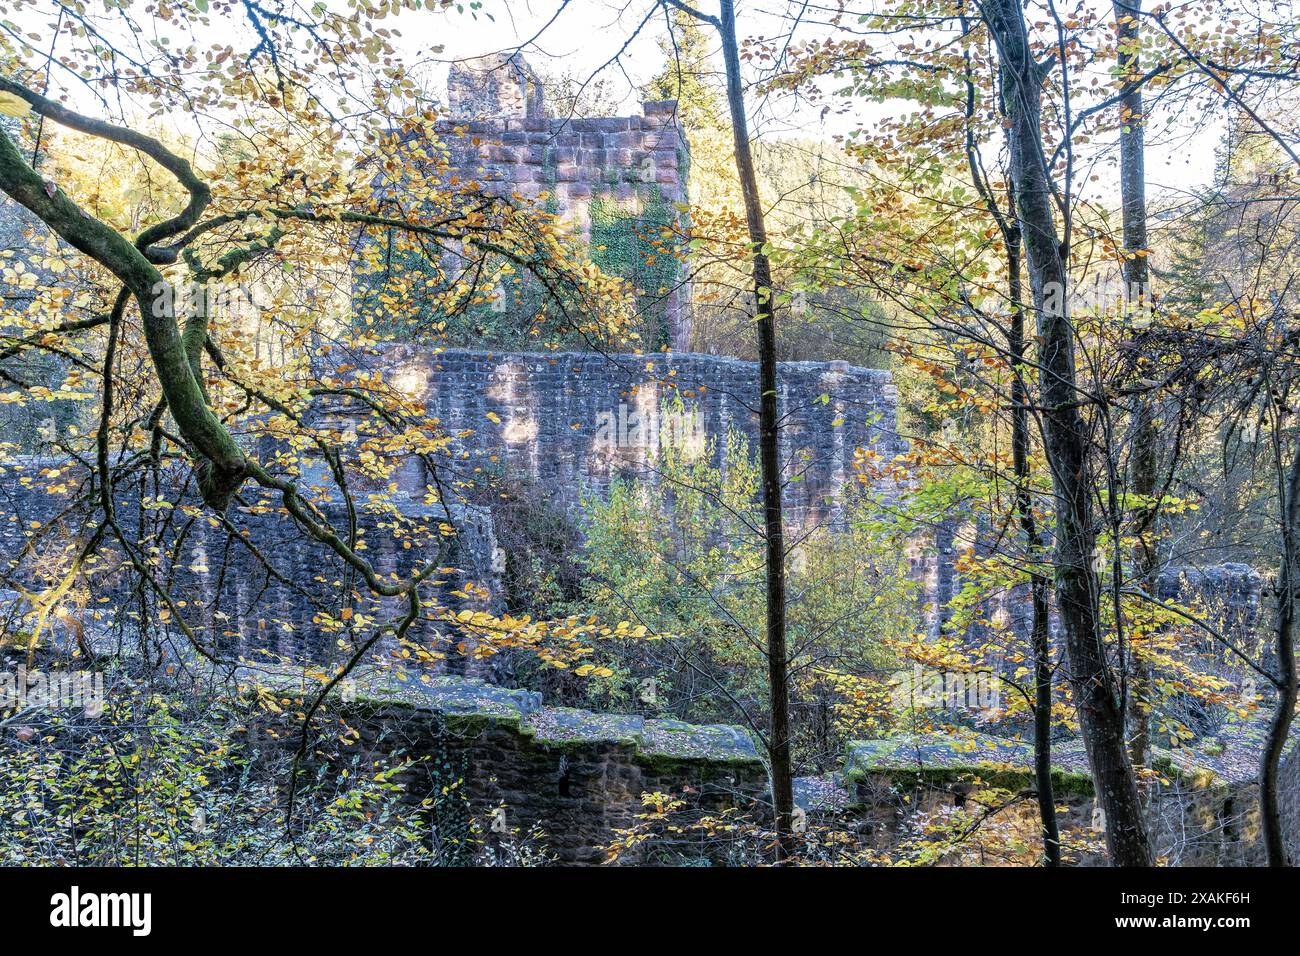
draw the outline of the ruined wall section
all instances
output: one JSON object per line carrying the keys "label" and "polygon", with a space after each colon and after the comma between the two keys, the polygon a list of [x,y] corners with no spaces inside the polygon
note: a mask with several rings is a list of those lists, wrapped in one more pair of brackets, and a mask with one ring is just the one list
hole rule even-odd
{"label": "ruined wall section", "polygon": [[[494,686],[477,679],[445,676],[398,680],[392,671],[373,670],[355,675],[345,701],[333,703],[357,730],[356,748],[376,761],[389,758],[398,739],[410,765],[397,776],[409,804],[425,813],[431,841],[454,858],[455,840],[472,839],[471,821],[477,821],[481,838],[491,848],[515,834],[522,837],[537,831],[548,854],[561,864],[600,864],[606,859],[602,850],[621,830],[634,826],[644,809],[641,794],[658,792],[682,799],[687,806],[672,821],[680,826],[701,816],[739,811],[762,821],[769,792],[768,773],[751,736],[742,728],[726,725],[700,725],[633,714],[612,714],[543,705],[540,693]],[[720,849],[704,835],[683,831],[678,837],[654,845],[701,861],[715,856]],[[634,847],[622,860],[628,864],[655,862],[645,847]],[[298,680],[292,689],[315,692],[320,682]],[[276,683],[266,672],[250,674],[253,683]],[[267,748],[284,745],[268,738]]]}
{"label": "ruined wall section", "polygon": [[[335,614],[345,605],[378,621],[397,620],[407,609],[400,598],[376,598],[327,545],[310,539],[271,496],[262,496],[251,484],[219,523],[192,492],[154,499],[151,486],[133,480],[114,486],[117,517],[122,526],[156,544],[163,556],[154,572],[181,604],[177,606],[205,649],[224,658],[332,661],[345,658],[371,633],[367,628],[326,628],[322,614]],[[407,577],[425,561],[441,554],[441,565],[422,590],[426,613],[411,629],[409,637],[446,659],[442,669],[457,673],[481,669],[476,661],[458,653],[455,645],[465,639],[454,624],[433,615],[435,606],[453,611],[496,609],[494,598],[500,592],[493,525],[485,509],[462,505],[438,506],[407,499],[399,506],[408,526],[401,542],[393,536],[391,519],[358,504],[358,531],[367,559],[381,576]],[[13,574],[23,549],[36,542],[44,561],[23,563],[14,584],[35,592],[47,588],[95,534],[100,518],[80,470],[63,460],[22,457],[0,468],[0,574]],[[157,635],[168,634],[177,652],[184,652],[187,641],[151,592],[145,590],[116,540],[105,536],[90,559],[83,563],[50,628],[112,634],[131,643],[141,626]],[[321,513],[342,530],[348,527],[345,506],[319,465],[318,473],[302,475],[302,484]],[[34,625],[30,606],[0,594],[0,644],[22,635]],[[163,475],[163,488],[186,488],[184,467]],[[375,649],[381,655],[398,649],[387,637]],[[439,531],[449,515],[457,533],[451,537]],[[467,582],[481,589],[468,596]]]}
{"label": "ruined wall section", "polygon": [[507,58],[484,58],[454,65],[448,80],[451,117],[437,126],[453,174],[462,183],[476,184],[489,193],[538,201],[574,229],[590,246],[592,260],[610,273],[630,279],[638,288],[638,308],[661,319],[667,345],[680,351],[689,348],[689,293],[680,264],[667,256],[657,256],[647,265],[644,254],[665,225],[681,222],[687,200],[689,149],[683,129],[676,122],[676,101],[647,101],[641,115],[591,118],[554,118],[545,116],[540,84],[535,74],[519,56]]}
{"label": "ruined wall section", "polygon": [[[692,453],[711,453],[714,465],[722,466],[729,430],[745,437],[754,460],[758,452],[758,367],[753,363],[702,354],[602,355],[595,353],[499,353],[451,349],[433,354],[414,346],[390,345],[378,353],[389,382],[421,401],[449,434],[460,435],[447,469],[456,479],[470,481],[483,474],[525,478],[554,503],[573,513],[587,495],[602,494],[615,477],[656,480],[655,456],[662,440],[670,440]],[[782,457],[787,481],[784,500],[792,527],[834,525],[843,517],[844,487],[858,483],[855,459],[860,448],[888,461],[906,449],[896,430],[896,390],[889,372],[833,363],[782,363],[779,369]],[[404,489],[421,495],[432,476],[414,471],[402,477]],[[680,401],[681,415],[670,412]]]}
{"label": "ruined wall section", "polygon": [[[748,438],[751,455],[757,456],[757,366],[747,362],[695,354],[494,353],[463,350],[436,352],[393,344],[368,359],[383,366],[387,382],[421,399],[446,432],[456,437],[441,479],[489,488],[496,477],[525,478],[538,496],[574,513],[587,495],[602,495],[616,476],[657,481],[654,458],[665,434],[691,454],[709,453],[721,466],[729,430]],[[265,650],[295,658],[338,654],[336,635],[322,633],[319,614],[339,605],[340,588],[362,592],[327,546],[311,541],[290,521],[278,502],[251,487],[228,513],[229,528],[208,520],[192,494],[164,507],[136,480],[115,487],[119,519],[128,527],[150,524],[165,554],[177,553],[176,567],[165,570],[172,589],[187,596],[186,615],[218,649],[241,653]],[[844,486],[856,483],[855,454],[862,447],[889,459],[904,448],[895,431],[895,391],[888,373],[833,363],[789,363],[780,370],[788,512],[793,526],[833,524],[842,518]],[[451,504],[455,540],[438,537],[445,513],[427,501],[433,479],[422,460],[412,457],[395,474],[394,504],[419,530],[414,541],[396,542],[381,515],[361,514],[368,558],[380,572],[404,576],[436,547],[445,547],[448,572],[430,580],[427,599],[454,609],[473,605],[500,610],[502,561],[487,508]],[[56,459],[24,458],[0,467],[0,553],[15,559],[35,535],[52,563],[75,554],[98,526],[82,471]],[[106,541],[76,589],[92,601],[83,614],[138,627],[141,608],[119,549]],[[345,528],[344,512],[322,463],[301,478],[319,508]],[[470,666],[452,647],[462,637],[441,622],[425,620],[411,636],[447,653],[449,670]],[[468,604],[461,593],[471,580],[488,594]],[[183,466],[164,486],[178,490],[186,485]],[[15,583],[36,590],[51,583],[32,577]],[[663,415],[664,405],[681,401],[682,415]],[[365,415],[367,410],[338,407],[330,415]],[[396,601],[383,601],[384,616],[400,613]],[[374,489],[361,482],[351,489],[362,499]]]}
{"label": "ruined wall section", "polygon": [[[848,792],[837,805],[829,801],[820,807],[806,800],[818,823],[852,825],[877,851],[890,852],[915,835],[917,820],[927,815],[942,816],[975,806],[997,807],[990,817],[1008,844],[1029,848],[1038,846],[1040,821],[1034,802],[1001,801],[996,793],[1021,793],[1034,787],[1033,746],[1021,740],[970,732],[961,734],[938,733],[849,742],[842,776]],[[1238,739],[1230,746],[1244,758],[1234,761],[1221,750],[1154,749],[1151,764],[1159,773],[1149,786],[1144,803],[1150,834],[1159,854],[1169,866],[1223,866],[1260,865],[1261,856],[1254,774],[1259,747]],[[1073,865],[1106,866],[1105,855],[1077,840],[1081,836],[1099,841],[1097,805],[1083,741],[1076,739],[1053,742],[1052,773],[1062,836],[1077,843],[1068,853],[1079,854]],[[947,863],[969,865],[986,861],[955,848]]]}

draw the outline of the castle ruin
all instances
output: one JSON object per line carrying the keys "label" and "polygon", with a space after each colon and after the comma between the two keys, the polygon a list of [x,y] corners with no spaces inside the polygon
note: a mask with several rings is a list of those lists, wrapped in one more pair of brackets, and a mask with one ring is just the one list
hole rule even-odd
{"label": "castle ruin", "polygon": [[576,230],[589,247],[592,260],[608,272],[629,280],[637,290],[638,309],[656,319],[660,339],[646,346],[687,352],[690,342],[689,292],[680,266],[669,257],[645,255],[652,233],[679,225],[685,213],[690,160],[687,139],[676,118],[676,101],[644,101],[642,115],[592,118],[547,117],[540,80],[518,53],[508,56],[491,56],[453,64],[448,78],[449,118],[438,124],[450,154],[451,168],[460,181],[480,184],[488,192],[540,201]]}

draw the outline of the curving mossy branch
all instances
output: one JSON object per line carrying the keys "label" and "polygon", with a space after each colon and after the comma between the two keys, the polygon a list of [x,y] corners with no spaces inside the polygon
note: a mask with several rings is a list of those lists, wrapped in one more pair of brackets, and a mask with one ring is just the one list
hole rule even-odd
{"label": "curving mossy branch", "polygon": [[[420,609],[419,588],[441,564],[440,555],[431,555],[403,579],[395,580],[379,572],[357,549],[354,534],[338,530],[314,508],[295,482],[269,472],[255,456],[246,453],[211,406],[204,387],[203,358],[207,354],[237,387],[270,409],[277,405],[270,397],[230,376],[211,337],[206,314],[191,315],[182,328],[173,309],[162,305],[159,294],[168,284],[159,267],[183,259],[201,283],[235,273],[245,264],[272,250],[293,222],[399,229],[442,243],[470,245],[482,254],[502,256],[536,275],[568,319],[563,295],[587,289],[581,264],[570,262],[554,239],[507,200],[478,194],[448,217],[431,221],[411,221],[356,209],[333,210],[302,206],[229,212],[202,220],[212,192],[187,162],[154,139],[125,128],[76,113],[7,79],[0,78],[0,90],[23,99],[34,112],[67,127],[136,149],[173,174],[191,195],[183,212],[144,230],[134,241],[92,215],[27,163],[11,136],[0,130],[0,190],[30,211],[64,241],[106,269],[122,284],[112,315],[63,325],[52,333],[71,334],[108,324],[115,340],[127,305],[133,298],[140,311],[147,349],[162,395],[148,421],[155,438],[152,459],[156,463],[162,415],[169,410],[179,433],[167,436],[185,450],[194,465],[202,500],[222,514],[248,479],[275,494],[298,528],[325,546],[363,579],[371,592],[382,597],[400,597],[409,607],[396,627],[403,632]],[[111,494],[114,469],[109,465],[104,444],[114,399],[111,385],[102,394],[98,495],[105,504],[104,527],[117,535],[147,586],[170,604],[170,598],[113,520]],[[205,263],[190,246],[199,238],[257,217],[275,220],[270,233],[242,236],[243,244]],[[336,457],[327,456],[352,514],[351,498]],[[29,347],[48,348],[42,340],[11,345],[5,356]],[[201,653],[203,648],[177,613],[176,620]],[[102,375],[111,380],[111,348]]]}
{"label": "curving mossy branch", "polygon": [[[282,492],[244,452],[211,409],[203,384],[202,355],[209,344],[208,316],[199,311],[181,329],[172,310],[157,308],[158,291],[167,283],[158,266],[174,263],[183,256],[200,284],[237,272],[243,265],[272,250],[288,233],[283,223],[351,224],[363,227],[395,229],[439,242],[468,244],[484,254],[497,255],[538,276],[565,318],[571,321],[564,293],[581,292],[582,279],[553,260],[554,250],[540,234],[513,245],[501,240],[502,220],[519,212],[507,199],[479,195],[471,206],[434,222],[419,222],[352,209],[325,210],[304,206],[237,211],[199,220],[211,202],[211,190],[187,161],[150,136],[72,111],[10,79],[0,77],[0,90],[24,99],[33,111],[63,126],[139,150],[172,174],[191,196],[183,212],[144,230],[134,242],[90,214],[27,163],[8,134],[0,130],[0,189],[31,211],[65,241],[100,264],[119,279],[139,305],[147,345],[166,404],[194,458],[204,503],[223,512],[248,477]],[[190,247],[199,237],[257,216],[276,220],[275,228],[205,264]],[[106,316],[67,326],[67,331],[81,331],[105,323]],[[157,245],[179,235],[171,245]]]}
{"label": "curving mossy branch", "polygon": [[[8,134],[0,130],[0,189],[43,221],[62,239],[110,271],[128,289],[140,308],[146,343],[162,392],[182,435],[197,454],[201,489],[206,503],[223,511],[249,473],[245,455],[206,402],[174,317],[154,308],[153,300],[166,279],[141,249],[116,230],[89,214],[57,187],[45,180],[27,163]],[[44,98],[31,93],[27,98],[34,110],[52,119],[66,118],[70,110],[53,110]],[[98,135],[123,141],[110,124],[101,124],[107,128]],[[94,123],[84,122],[77,128],[94,129]],[[5,89],[17,86],[10,81]]]}

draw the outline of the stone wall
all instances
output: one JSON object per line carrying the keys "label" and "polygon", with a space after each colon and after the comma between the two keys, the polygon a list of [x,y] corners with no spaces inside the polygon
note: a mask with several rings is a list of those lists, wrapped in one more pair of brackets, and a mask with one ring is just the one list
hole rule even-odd
{"label": "stone wall", "polygon": [[[420,400],[449,433],[462,435],[446,467],[453,476],[468,481],[483,473],[513,475],[536,483],[535,492],[572,511],[579,507],[583,496],[602,492],[616,476],[656,479],[652,456],[662,440],[679,441],[683,446],[701,451],[712,440],[714,462],[721,464],[729,428],[746,437],[757,462],[757,365],[737,360],[698,354],[498,353],[451,349],[433,354],[415,347],[392,345],[376,356],[390,383]],[[858,449],[870,450],[888,460],[906,449],[896,430],[896,390],[889,372],[833,363],[782,363],[779,369],[782,455],[786,478],[785,502],[791,524],[802,528],[840,519],[845,485],[856,482],[854,463]],[[416,468],[401,479],[408,492],[422,494],[431,477]],[[664,414],[664,407],[680,400],[684,414]],[[334,413],[344,418],[355,411],[340,406]]]}
{"label": "stone wall", "polygon": [[[1271,660],[1271,651],[1259,642],[1261,619],[1270,595],[1261,572],[1239,561],[1211,565],[1165,564],[1157,576],[1155,597],[1189,609],[1241,650],[1266,661]],[[959,560],[965,553],[982,560],[1003,553],[1007,545],[998,529],[990,527],[985,517],[974,521],[959,513],[937,523],[917,536],[912,574],[921,587],[930,637],[936,637],[949,626],[952,602],[970,582],[958,569]],[[1028,583],[1020,583],[988,593],[978,603],[978,615],[997,628],[1005,628],[1025,641],[1033,625]],[[1203,670],[1217,642],[1205,632],[1195,632],[1183,645],[1184,652],[1204,656],[1196,666]],[[988,626],[981,621],[968,631],[974,640],[986,639]],[[1053,605],[1050,623],[1055,636],[1060,639],[1060,623]],[[1220,666],[1221,676],[1242,675],[1234,666]]]}
{"label": "stone wall", "polygon": [[[404,612],[397,599],[376,599],[330,549],[299,530],[271,497],[250,486],[226,514],[228,524],[214,523],[195,495],[185,492],[186,471],[164,472],[162,497],[156,499],[136,481],[115,488],[117,519],[124,528],[156,544],[154,574],[182,604],[178,609],[206,648],[221,655],[326,660],[346,653],[365,632],[326,627],[321,613],[336,615],[344,605],[386,621]],[[434,506],[408,499],[400,504],[411,548],[404,547],[381,522],[392,520],[362,512],[358,520],[366,557],[379,574],[409,575],[417,564],[440,555],[440,572],[428,581],[423,598],[455,610],[488,606],[496,593],[495,540],[489,515],[482,509],[464,505]],[[66,566],[94,534],[102,516],[87,500],[83,472],[66,461],[26,458],[0,466],[0,555],[15,561],[36,535],[42,560],[24,562],[17,583],[32,590],[51,586],[41,573]],[[172,645],[185,645],[156,598],[130,568],[118,543],[108,536],[81,569],[62,605],[66,619],[99,632],[114,632],[132,642],[143,621],[150,629],[168,622]],[[449,670],[463,671],[470,663],[452,647],[463,638],[453,625],[426,617],[417,622],[410,635],[446,657]],[[324,476],[304,475],[303,487],[319,489],[315,504],[340,530],[348,526],[342,502],[328,493]],[[0,639],[31,624],[30,609],[0,610]],[[488,593],[466,598],[465,584],[472,581]],[[452,537],[440,532],[449,515],[457,533]]]}
{"label": "stone wall", "polygon": [[[482,486],[499,476],[523,477],[534,483],[533,492],[570,511],[579,508],[584,495],[601,494],[616,475],[655,479],[651,456],[666,435],[702,452],[714,438],[713,459],[721,464],[728,428],[748,437],[756,456],[755,365],[703,355],[504,354],[468,351],[431,352],[393,345],[376,356],[391,383],[421,397],[433,418],[458,439],[441,478]],[[321,635],[321,611],[339,607],[340,590],[359,594],[357,608],[367,607],[368,594],[326,546],[312,541],[291,523],[275,498],[250,485],[228,514],[229,527],[213,523],[184,488],[184,468],[165,481],[160,502],[139,481],[123,482],[115,489],[119,521],[132,530],[149,523],[164,553],[176,555],[159,570],[173,591],[187,596],[186,616],[215,648],[244,651],[257,648],[291,656],[332,653],[333,637]],[[854,481],[854,453],[860,446],[890,457],[903,447],[895,431],[895,394],[888,373],[836,364],[793,363],[781,369],[788,508],[794,525],[838,521],[844,484]],[[453,608],[474,605],[499,609],[501,563],[489,514],[484,508],[452,505],[453,541],[438,536],[447,512],[424,502],[432,479],[419,459],[411,459],[398,471],[395,504],[414,531],[407,548],[378,526],[383,517],[362,515],[368,558],[381,573],[405,573],[440,546],[450,571],[431,581],[427,596]],[[13,558],[38,534],[46,566],[78,549],[98,527],[83,470],[58,460],[26,458],[0,469],[0,553]],[[119,549],[108,540],[73,590],[90,597],[84,613],[138,624],[143,609]],[[410,635],[447,653],[452,670],[466,665],[450,648],[462,635],[436,621],[422,621]],[[322,470],[301,477],[322,510],[343,525],[343,510]],[[467,580],[486,590],[482,598],[467,602],[462,593]],[[682,401],[685,414],[664,417],[664,402]],[[384,601],[369,611],[396,615],[396,602]],[[18,583],[33,588],[49,585],[30,576]],[[356,411],[342,406],[329,413],[345,418]],[[57,528],[42,531],[57,516]]]}
{"label": "stone wall", "polygon": [[511,56],[491,55],[457,62],[451,66],[448,79],[448,100],[451,112],[456,118],[487,118],[505,116],[532,118],[544,116],[543,93],[540,79],[517,51]]}
{"label": "stone wall", "polygon": [[[467,350],[434,351],[396,343],[379,348],[364,361],[382,369],[388,383],[419,399],[456,441],[443,461],[441,479],[466,491],[488,488],[496,478],[524,479],[530,493],[576,515],[585,496],[602,495],[615,477],[657,480],[653,457],[663,439],[697,451],[710,446],[714,462],[721,465],[729,429],[747,437],[751,454],[757,458],[756,365],[732,359],[696,354],[503,353]],[[785,502],[791,527],[834,526],[842,519],[845,486],[856,484],[855,455],[863,448],[888,461],[907,447],[896,431],[897,393],[888,372],[833,363],[783,363],[780,369]],[[304,540],[281,515],[237,505],[230,514],[235,527],[285,565],[291,584],[269,575],[247,548],[204,521],[173,525],[172,534],[186,527],[179,579],[205,596],[203,618],[247,647],[263,642],[290,648],[312,627],[313,599],[324,600],[329,589],[315,579],[333,582],[342,571],[325,547]],[[1203,596],[1230,633],[1243,637],[1258,623],[1260,576],[1245,566],[1227,565],[1206,569],[1175,569],[1161,579],[1162,598]],[[453,594],[469,579],[489,590],[488,605],[500,599],[500,564],[489,515],[484,509],[458,507],[455,515],[464,535],[440,597],[455,605]],[[39,472],[59,464],[28,459],[0,475],[0,546],[13,555],[27,539],[31,520],[45,520],[59,502],[41,498]],[[924,584],[924,608],[917,617],[937,630],[945,604],[960,586],[952,562],[974,532],[958,538],[955,522],[941,526],[933,540],[917,543],[916,572]],[[397,473],[397,504],[413,520],[441,518],[423,501],[434,477],[414,458]],[[416,556],[380,534],[371,538],[372,558],[385,571],[408,568]],[[991,599],[1015,624],[1023,625],[1025,596],[1018,589]],[[137,515],[138,487],[122,487],[119,508]],[[69,541],[90,532],[73,514],[62,519]],[[342,423],[364,411],[341,404],[322,412]],[[324,476],[307,476],[308,484],[329,485]],[[295,633],[276,629],[283,620],[294,623]],[[664,410],[680,401],[682,414]]]}
{"label": "stone wall", "polygon": [[[658,255],[650,268],[634,250],[659,240],[659,231],[684,217],[689,169],[689,146],[676,118],[676,101],[645,101],[641,115],[591,118],[547,118],[537,77],[519,55],[485,58],[454,64],[448,80],[451,117],[437,127],[448,157],[448,172],[462,184],[494,194],[539,201],[589,242],[593,262],[637,284],[639,307],[660,317],[662,340],[645,343],[652,349],[664,344],[681,351],[690,348],[689,292],[682,269],[669,257]],[[646,243],[629,242],[635,232],[643,234]]]}
{"label": "stone wall", "polygon": [[[388,758],[397,740],[413,765],[397,779],[408,788],[405,797],[413,806],[427,808],[432,840],[455,839],[471,818],[489,846],[537,829],[543,832],[540,842],[562,864],[599,864],[616,830],[632,826],[643,809],[642,794],[659,792],[687,801],[686,817],[736,809],[761,819],[768,796],[768,774],[749,734],[739,728],[543,706],[539,694],[496,687],[473,678],[443,677],[398,681],[378,670],[360,674],[346,702],[332,705],[358,731],[360,752]],[[688,857],[707,858],[714,851],[707,842],[685,837],[654,846]],[[638,850],[622,858],[627,863],[649,862]],[[443,789],[457,783],[449,799]],[[318,689],[318,682],[307,682],[306,690]]]}
{"label": "stone wall", "polygon": [[[848,792],[838,806],[809,810],[825,822],[850,821],[866,844],[884,853],[895,849],[909,836],[920,816],[941,816],[967,806],[998,807],[982,825],[997,829],[1008,842],[1013,832],[1029,852],[1007,846],[1008,857],[1030,863],[1040,840],[1037,806],[1032,797],[1034,779],[1032,747],[1022,741],[977,733],[954,735],[934,733],[850,743],[843,776]],[[1236,739],[1233,755],[1216,748],[1166,750],[1155,747],[1151,759],[1156,775],[1145,792],[1145,810],[1155,851],[1166,865],[1191,866],[1260,865],[1262,856],[1258,836],[1258,807],[1252,761],[1259,752],[1247,753],[1250,743]],[[1075,860],[1081,866],[1107,866],[1101,846],[1102,830],[1083,742],[1071,739],[1053,743],[1053,783],[1062,838],[1097,844]],[[964,858],[953,862],[983,863],[989,860]]]}

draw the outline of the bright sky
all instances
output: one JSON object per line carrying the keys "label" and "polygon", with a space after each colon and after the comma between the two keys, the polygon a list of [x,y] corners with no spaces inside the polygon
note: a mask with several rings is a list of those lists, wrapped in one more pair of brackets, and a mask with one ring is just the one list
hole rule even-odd
{"label": "bright sky", "polygon": [[[663,33],[661,14],[625,49],[621,48],[638,26],[650,3],[598,0],[486,0],[476,20],[457,12],[433,15],[443,19],[447,28],[442,40],[446,51],[438,57],[447,61],[515,47],[542,33],[525,55],[534,66],[545,72],[585,76],[603,67],[620,99],[609,102],[609,114],[637,113],[639,98],[634,88],[659,69],[663,58],[655,39]],[[1205,127],[1189,127],[1177,116],[1172,124],[1155,123],[1148,131],[1147,183],[1152,196],[1175,197],[1212,180],[1216,148],[1223,129],[1222,117],[1211,117]],[[890,107],[866,104],[851,117],[822,117],[819,110],[772,109],[770,105],[755,127],[760,135],[796,135],[824,137],[846,132],[856,122],[867,122],[890,111]],[[1113,157],[1100,164],[1080,168],[1080,188],[1084,196],[1113,195],[1117,185]],[[739,3],[739,35],[773,35],[782,29],[778,20],[756,3]],[[428,45],[421,46],[408,27],[406,39],[414,53],[427,55]],[[806,29],[805,39],[825,32]],[[702,9],[716,6],[708,0],[701,0]],[[617,55],[618,65],[606,65]]]}
{"label": "bright sky", "polygon": [[[403,33],[396,43],[407,64],[423,64],[415,73],[441,94],[449,62],[528,44],[525,56],[542,73],[583,78],[600,70],[610,99],[603,112],[614,115],[640,112],[637,87],[661,67],[663,59],[656,40],[665,32],[662,11],[643,24],[654,0],[484,0],[476,11],[467,1],[462,10],[406,12],[384,24]],[[1215,150],[1222,126],[1212,119],[1206,129],[1189,128],[1179,116],[1169,126],[1161,125],[1170,117],[1158,116],[1148,132],[1148,177],[1151,196],[1174,195],[1207,183],[1212,176]],[[820,110],[767,99],[750,121],[757,135],[825,138],[848,131],[855,124],[867,125],[897,108],[861,103],[852,115],[822,117]],[[1078,187],[1083,196],[1104,199],[1117,191],[1113,157],[1090,168],[1087,157],[1098,153],[1094,147],[1081,148]],[[786,9],[779,3],[765,5],[759,0],[739,3],[740,36],[779,35],[785,28],[774,12]],[[245,50],[251,46],[244,28],[235,28],[230,19],[215,17],[205,40],[225,41]],[[802,40],[826,33],[822,28],[804,26]],[[698,0],[704,9],[715,9],[717,0]],[[345,0],[326,0],[331,5],[346,10]]]}

